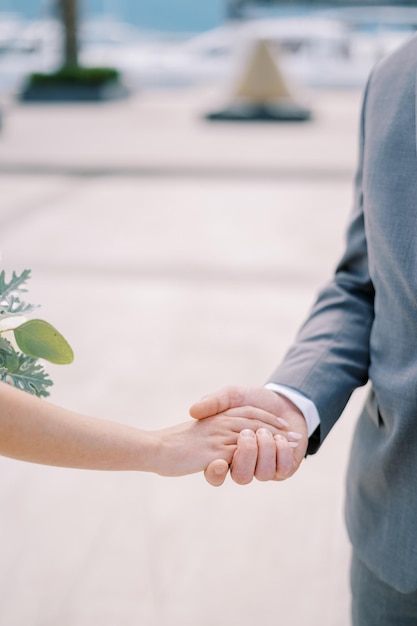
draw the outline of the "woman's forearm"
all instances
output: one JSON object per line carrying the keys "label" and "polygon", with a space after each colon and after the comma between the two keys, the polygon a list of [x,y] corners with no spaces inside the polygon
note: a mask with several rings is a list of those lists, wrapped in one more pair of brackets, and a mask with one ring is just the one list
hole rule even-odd
{"label": "woman's forearm", "polygon": [[148,471],[167,476],[179,476],[204,470],[213,460],[222,459],[230,463],[236,448],[238,435],[244,429],[256,430],[265,426],[274,434],[280,432],[276,416],[260,410],[244,407],[228,414],[221,414],[198,420],[192,420],[158,431],[146,431],[114,422],[81,415],[37,398],[0,382],[0,455],[34,463],[80,469],[101,470]]}
{"label": "woman's forearm", "polygon": [[132,470],[155,471],[155,460],[159,444],[156,434],[113,422],[86,416],[62,408],[18,390],[4,383],[0,383],[0,454],[13,458],[36,463],[82,469],[113,470]]}

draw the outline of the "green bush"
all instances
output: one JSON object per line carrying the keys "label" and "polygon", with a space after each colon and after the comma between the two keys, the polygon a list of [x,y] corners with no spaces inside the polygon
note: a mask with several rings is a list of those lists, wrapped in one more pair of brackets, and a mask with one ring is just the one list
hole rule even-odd
{"label": "green bush", "polygon": [[36,85],[69,84],[80,84],[99,85],[110,82],[117,81],[120,77],[120,73],[116,69],[108,67],[75,67],[65,66],[57,71],[49,74],[37,73],[30,75],[29,80],[30,85]]}

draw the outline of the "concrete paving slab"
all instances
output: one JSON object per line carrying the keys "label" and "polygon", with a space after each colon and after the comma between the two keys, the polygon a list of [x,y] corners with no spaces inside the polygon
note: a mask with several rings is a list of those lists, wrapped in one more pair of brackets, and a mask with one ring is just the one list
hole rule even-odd
{"label": "concrete paving slab", "polygon": [[[35,196],[30,210],[26,210],[27,200],[12,204],[4,217],[0,214],[2,248],[5,259],[17,263],[25,263],[25,250],[31,255],[26,260],[34,268],[54,266],[57,271],[95,271],[156,278],[161,275],[200,281],[220,278],[233,280],[272,281],[280,279],[291,283],[297,273],[297,281],[329,274],[328,257],[337,258],[343,242],[343,229],[351,203],[351,179],[306,182],[286,181],[227,181],[214,179],[208,182],[196,177],[185,179],[148,178],[139,180],[134,178],[110,179],[76,179],[70,187],[52,179],[50,196],[39,204]],[[9,186],[14,183],[25,188],[32,185],[33,179],[2,176]],[[313,241],[310,235],[312,228],[316,234]]]}
{"label": "concrete paving slab", "polygon": [[208,122],[203,119],[204,113],[218,97],[213,91],[200,89],[176,92],[152,92],[141,94],[127,101],[94,105],[14,105],[6,115],[0,145],[0,170],[5,171],[23,170],[41,172],[61,172],[122,173],[179,175],[202,171],[208,176],[244,175],[249,176],[275,177],[281,173],[287,176],[322,176],[332,172],[343,176],[350,175],[351,164],[357,153],[358,119],[361,95],[358,91],[315,93],[311,95],[315,118],[312,123],[290,124],[228,124]]}

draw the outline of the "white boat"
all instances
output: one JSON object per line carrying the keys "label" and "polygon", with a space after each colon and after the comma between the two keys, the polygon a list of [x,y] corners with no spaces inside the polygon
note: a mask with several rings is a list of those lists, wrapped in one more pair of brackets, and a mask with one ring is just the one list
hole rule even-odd
{"label": "white boat", "polygon": [[243,54],[257,39],[267,40],[275,53],[282,71],[301,85],[316,88],[362,87],[371,69],[376,62],[391,52],[417,29],[417,9],[402,14],[402,19],[395,13],[396,21],[390,22],[390,13],[374,14],[374,22],[367,22],[368,13],[355,12],[355,20],[350,13],[327,12],[314,14],[304,18],[271,18],[226,25],[190,39],[177,50],[174,58],[183,60],[183,71],[187,74],[187,65],[191,68],[197,68],[198,76],[212,78],[227,78],[237,71]]}
{"label": "white boat", "polygon": [[[316,12],[303,17],[273,17],[266,19],[250,19],[224,25],[197,35],[179,35],[174,37],[165,33],[143,32],[131,25],[106,18],[89,21],[81,28],[81,62],[87,65],[109,65],[119,68],[133,87],[141,89],[153,86],[163,87],[224,82],[233,78],[242,63],[242,56],[256,39],[266,39],[276,55],[282,71],[300,85],[315,88],[361,87],[375,62],[401,44],[417,27],[417,9],[376,9],[368,10],[364,8]],[[59,23],[53,20],[42,20],[26,23],[9,14],[0,16],[0,89],[16,90],[26,75],[34,71],[52,71],[60,65],[62,33]]]}
{"label": "white boat", "polygon": [[281,68],[295,83],[312,88],[363,87],[371,69],[376,62],[391,52],[417,29],[417,9],[398,12],[376,10],[370,15],[368,11],[361,12],[358,8],[354,15],[348,12],[318,12],[303,18],[285,17],[248,20],[225,24],[212,30],[179,41],[171,42],[156,39],[146,45],[133,45],[129,48],[123,47],[111,58],[108,48],[93,49],[84,57],[87,62],[110,62],[115,57],[137,87],[153,85],[182,85],[213,82],[224,82],[233,78],[239,70],[245,52],[258,39],[266,39],[274,51]]}

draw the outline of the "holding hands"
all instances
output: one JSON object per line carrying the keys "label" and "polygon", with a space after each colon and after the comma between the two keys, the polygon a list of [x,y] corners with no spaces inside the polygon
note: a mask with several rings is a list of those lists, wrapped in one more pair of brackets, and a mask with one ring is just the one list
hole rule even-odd
{"label": "holding hands", "polygon": [[293,475],[300,465],[306,453],[308,442],[307,427],[303,414],[291,401],[275,392],[262,387],[228,387],[204,397],[190,408],[190,415],[200,421],[220,414],[224,417],[231,418],[247,418],[275,425],[276,430],[268,428],[263,424],[256,428],[251,427],[240,431],[237,440],[237,446],[230,462],[220,458],[210,463],[205,470],[205,478],[212,486],[220,486],[224,481],[230,466],[231,477],[236,483],[244,485],[250,482],[254,477],[261,481],[274,480],[283,480]]}
{"label": "holding hands", "polygon": [[262,388],[228,388],[204,398],[192,406],[190,411],[195,420],[157,431],[146,431],[118,423],[82,415],[44,401],[4,383],[0,383],[0,455],[35,463],[82,469],[140,471],[148,471],[167,476],[179,476],[204,470],[207,481],[213,485],[222,485],[230,468],[233,480],[240,484],[247,484],[255,477],[260,480],[282,480],[292,475],[301,463],[307,449],[307,427],[302,413],[288,400],[272,391]]}

